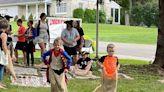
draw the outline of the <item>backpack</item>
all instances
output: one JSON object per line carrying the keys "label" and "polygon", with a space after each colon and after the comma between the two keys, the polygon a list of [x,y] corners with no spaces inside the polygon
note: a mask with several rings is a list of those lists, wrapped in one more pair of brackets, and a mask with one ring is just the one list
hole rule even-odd
{"label": "backpack", "polygon": [[113,56],[106,56],[104,60],[103,66],[104,64],[103,72],[104,70],[104,75],[106,78],[115,79],[116,79],[117,69],[117,61],[118,61],[117,57]]}

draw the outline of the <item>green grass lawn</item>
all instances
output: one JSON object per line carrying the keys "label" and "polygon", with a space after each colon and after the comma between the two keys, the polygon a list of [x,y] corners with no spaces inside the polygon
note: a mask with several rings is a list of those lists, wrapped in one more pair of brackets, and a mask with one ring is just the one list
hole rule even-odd
{"label": "green grass lawn", "polygon": [[[149,64],[143,61],[137,60],[121,59],[120,61],[121,65],[120,72],[122,72],[134,78],[134,80],[119,79],[118,84],[118,92],[163,92],[164,88],[164,85],[160,83],[157,82],[158,79],[162,79],[164,77],[154,74],[150,73],[148,73],[152,71],[146,72],[142,72],[146,64],[147,65]],[[73,80],[69,80],[68,84],[68,88],[69,92],[92,92],[95,87],[98,86],[101,82],[101,80],[100,79],[96,80],[85,80],[71,79]],[[22,87],[14,86],[10,85],[10,82],[8,77],[6,75],[5,82],[7,85],[8,89],[4,90],[0,90],[0,92],[50,92],[50,88],[40,88],[26,87]],[[97,72],[100,76],[100,72],[97,71],[97,67],[95,70],[94,68],[94,73]],[[129,62],[131,65],[128,66]],[[136,65],[137,64],[139,65]]]}
{"label": "green grass lawn", "polygon": [[[116,42],[129,43],[146,44],[154,44],[156,43],[157,33],[157,28],[138,27],[132,26],[115,25],[105,24],[100,24],[99,27],[99,40],[102,41],[109,41]],[[95,37],[96,33],[96,24],[85,24],[84,22],[83,27],[85,34],[93,39],[97,38]]]}
{"label": "green grass lawn", "polygon": [[[102,41],[119,42],[125,43],[129,43],[146,44],[155,44],[157,39],[157,28],[138,27],[132,26],[115,25],[107,24],[100,24],[99,27],[99,40]],[[95,40],[96,36],[96,24],[93,24],[83,23],[83,30],[84,28],[85,37]],[[15,22],[12,22],[13,32],[15,34],[18,28]],[[25,22],[22,24],[26,26],[28,24]]]}

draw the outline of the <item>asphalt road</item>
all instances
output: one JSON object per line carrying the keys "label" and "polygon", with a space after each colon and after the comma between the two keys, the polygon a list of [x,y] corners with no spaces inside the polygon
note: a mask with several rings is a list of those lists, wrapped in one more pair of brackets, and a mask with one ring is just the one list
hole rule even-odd
{"label": "asphalt road", "polygon": [[[121,43],[109,42],[110,43],[111,43],[115,44],[116,48],[116,54],[119,58],[123,58],[136,59],[151,61],[154,60],[155,55],[156,51],[156,45],[152,45],[138,44],[133,44]],[[107,47],[108,42],[99,42],[99,52],[106,52],[106,45]]]}

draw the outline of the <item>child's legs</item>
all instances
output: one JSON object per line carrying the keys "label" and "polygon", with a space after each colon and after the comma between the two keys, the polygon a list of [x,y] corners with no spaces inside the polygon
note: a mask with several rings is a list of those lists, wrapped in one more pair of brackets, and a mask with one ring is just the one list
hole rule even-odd
{"label": "child's legs", "polygon": [[35,53],[31,52],[31,64],[34,65],[34,54]]}
{"label": "child's legs", "polygon": [[57,89],[56,80],[54,74],[54,72],[50,67],[48,73],[49,71],[49,78],[51,85],[51,92],[58,92],[56,91]]}
{"label": "child's legs", "polygon": [[22,50],[23,56],[23,61],[25,65],[26,63],[26,51]]}
{"label": "child's legs", "polygon": [[4,71],[4,66],[0,64],[0,83],[3,79]]}
{"label": "child's legs", "polygon": [[49,71],[49,77],[51,85],[51,91],[54,92],[69,92],[67,90],[67,86],[65,80],[65,74],[63,73],[59,75],[57,74],[50,68]]}
{"label": "child's legs", "polygon": [[80,76],[84,76],[88,74],[88,71],[86,70],[79,69],[75,69],[75,74]]}
{"label": "child's legs", "polygon": [[18,50],[16,49],[14,49],[16,60],[17,63],[18,61]]}
{"label": "child's legs", "polygon": [[29,55],[30,54],[27,50],[26,53],[27,64],[29,67],[29,61],[30,63],[29,58],[30,58]]}
{"label": "child's legs", "polygon": [[117,88],[117,80],[105,79],[103,81],[103,91],[106,92],[116,92]]}
{"label": "child's legs", "polygon": [[65,78],[65,73],[63,73],[59,75],[55,74],[56,76],[56,80],[58,88],[58,91],[56,92],[68,92]]}
{"label": "child's legs", "polygon": [[45,46],[44,42],[40,42],[39,45],[39,46],[41,49],[41,57],[42,55],[43,54],[45,50]]}

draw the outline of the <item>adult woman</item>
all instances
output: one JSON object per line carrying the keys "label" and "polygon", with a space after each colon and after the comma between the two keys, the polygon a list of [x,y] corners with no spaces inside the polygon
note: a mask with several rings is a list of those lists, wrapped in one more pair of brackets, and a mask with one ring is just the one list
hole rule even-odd
{"label": "adult woman", "polygon": [[49,41],[49,37],[50,39],[49,34],[49,30],[48,23],[46,21],[46,14],[45,13],[41,13],[40,18],[40,19],[36,25],[35,26],[37,29],[38,42],[41,49],[41,56],[46,49],[46,43],[50,42]]}
{"label": "adult woman", "polygon": [[73,21],[72,20],[68,20],[68,21],[63,22],[66,23],[67,26],[66,27],[62,32],[61,35],[61,37],[64,43],[63,45],[66,52],[71,56],[72,54],[73,58],[73,64],[77,64],[76,63],[78,59],[76,45],[77,45],[77,41],[78,41],[80,37],[78,31],[74,28],[73,27],[72,23]]}
{"label": "adult woman", "polygon": [[84,36],[83,38],[84,34],[83,30],[80,26],[80,21],[74,21],[74,26],[77,30],[80,36],[80,38],[77,42],[77,49],[80,54],[81,52],[81,50],[84,44]]}
{"label": "adult woman", "polygon": [[[7,34],[5,33],[9,26],[8,21],[6,19],[2,18],[0,20],[0,50],[2,53],[3,51],[5,55],[4,58],[6,55],[6,61],[2,61],[4,62],[8,62],[8,65],[6,65],[7,70],[8,68],[14,78],[15,79],[16,79],[15,72],[13,70],[12,60],[11,59],[10,54],[7,47]],[[2,64],[0,64],[0,88],[5,88],[3,84],[1,82],[3,79],[4,68],[5,66]]]}

